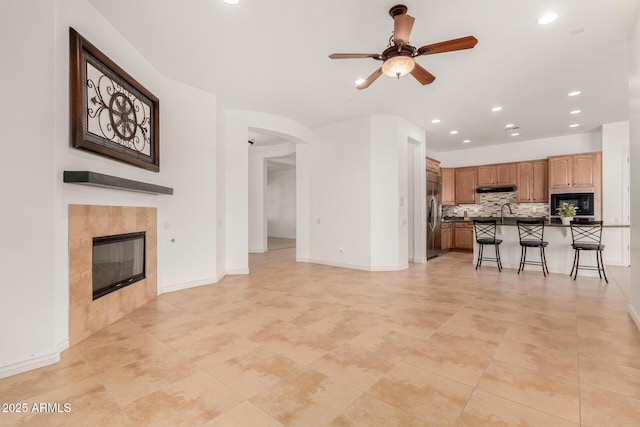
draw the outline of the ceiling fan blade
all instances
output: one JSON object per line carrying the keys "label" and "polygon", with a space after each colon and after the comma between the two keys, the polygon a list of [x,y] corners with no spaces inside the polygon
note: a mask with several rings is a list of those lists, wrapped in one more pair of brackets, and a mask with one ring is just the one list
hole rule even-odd
{"label": "ceiling fan blade", "polygon": [[357,89],[360,90],[368,88],[376,79],[382,75],[382,67],[380,67],[369,76],[364,82],[357,86]]}
{"label": "ceiling fan blade", "polygon": [[394,44],[398,46],[404,46],[409,44],[409,39],[415,19],[411,16],[406,14],[401,14],[394,17]]}
{"label": "ceiling fan blade", "polygon": [[334,59],[341,59],[362,58],[369,58],[380,59],[380,54],[376,53],[365,54],[361,53],[336,53],[329,55],[329,58]]}
{"label": "ceiling fan blade", "polygon": [[410,74],[423,85],[429,84],[433,82],[436,78],[436,77],[420,65],[416,63],[414,67]]}
{"label": "ceiling fan blade", "polygon": [[460,38],[437,43],[423,46],[419,48],[417,56],[441,53],[459,50],[470,49],[476,45],[478,41],[474,36],[468,36]]}

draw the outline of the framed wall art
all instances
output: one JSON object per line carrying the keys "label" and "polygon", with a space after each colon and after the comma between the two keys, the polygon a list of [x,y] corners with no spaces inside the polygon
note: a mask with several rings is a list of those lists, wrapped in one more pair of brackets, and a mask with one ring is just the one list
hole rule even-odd
{"label": "framed wall art", "polygon": [[137,166],[155,172],[159,172],[159,99],[72,28],[70,28],[70,85],[71,119],[71,141],[73,147],[89,151]]}

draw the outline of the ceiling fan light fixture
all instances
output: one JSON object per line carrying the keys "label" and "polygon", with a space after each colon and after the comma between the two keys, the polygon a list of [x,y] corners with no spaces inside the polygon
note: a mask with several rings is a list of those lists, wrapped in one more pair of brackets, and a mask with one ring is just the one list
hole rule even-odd
{"label": "ceiling fan light fixture", "polygon": [[415,67],[415,62],[413,58],[409,56],[400,55],[389,58],[385,61],[382,66],[382,71],[385,75],[398,78],[405,75],[410,73]]}

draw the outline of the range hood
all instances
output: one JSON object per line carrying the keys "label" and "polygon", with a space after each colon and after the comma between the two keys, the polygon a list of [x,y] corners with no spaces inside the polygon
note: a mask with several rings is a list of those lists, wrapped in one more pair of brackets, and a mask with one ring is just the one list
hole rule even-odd
{"label": "range hood", "polygon": [[503,187],[478,187],[476,191],[478,193],[492,193],[511,192],[515,192],[516,190],[516,186],[505,186]]}

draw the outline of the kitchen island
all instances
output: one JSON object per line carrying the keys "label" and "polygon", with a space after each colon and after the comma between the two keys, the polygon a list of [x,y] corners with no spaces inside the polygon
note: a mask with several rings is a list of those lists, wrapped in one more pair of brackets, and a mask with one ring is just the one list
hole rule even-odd
{"label": "kitchen island", "polygon": [[[574,258],[574,251],[571,245],[572,241],[570,226],[559,224],[552,224],[546,223],[544,233],[544,238],[549,244],[545,251],[549,273],[570,274]],[[498,218],[496,233],[496,238],[503,241],[500,247],[501,262],[504,268],[518,269],[521,252],[518,230],[516,223],[516,218],[508,217],[503,224]],[[608,225],[604,224],[602,242],[606,247],[603,253],[605,265],[625,265],[626,260],[624,254],[629,237],[629,225]],[[595,264],[595,253],[588,253],[582,252],[580,262],[582,264]],[[527,256],[527,261],[538,261],[540,258],[538,249],[528,249]],[[586,270],[580,269],[579,276],[598,276],[597,271]],[[532,265],[525,265],[525,271],[534,271],[541,272],[541,267]],[[475,242],[474,235],[473,261],[474,265],[477,258],[479,246]],[[493,249],[487,245],[484,252],[485,256],[493,256]],[[482,267],[496,268],[495,262],[483,262]]]}

